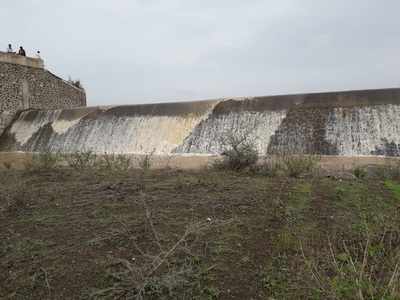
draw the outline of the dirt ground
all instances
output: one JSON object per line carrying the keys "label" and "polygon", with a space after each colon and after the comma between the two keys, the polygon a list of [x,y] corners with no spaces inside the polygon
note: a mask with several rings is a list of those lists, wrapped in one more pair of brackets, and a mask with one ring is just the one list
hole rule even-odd
{"label": "dirt ground", "polygon": [[400,299],[399,281],[400,225],[400,186],[396,180],[381,178],[337,179],[319,176],[302,178],[272,177],[212,170],[190,171],[163,170],[107,172],[59,168],[46,170],[0,170],[0,299],[361,299]]}

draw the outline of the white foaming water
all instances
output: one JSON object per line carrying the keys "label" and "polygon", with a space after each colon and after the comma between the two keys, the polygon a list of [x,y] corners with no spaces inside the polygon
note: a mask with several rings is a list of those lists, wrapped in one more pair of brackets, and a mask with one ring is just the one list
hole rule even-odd
{"label": "white foaming water", "polygon": [[48,111],[42,111],[38,112],[36,116],[33,120],[27,118],[29,111],[21,113],[17,122],[14,123],[11,128],[10,133],[14,135],[18,143],[22,145],[26,143],[32,136],[36,132],[43,126],[52,122],[58,118],[62,111],[63,110],[50,110]]}
{"label": "white foaming water", "polygon": [[[143,108],[112,109],[108,110],[98,109],[39,111],[23,112],[5,134],[3,148],[7,151],[16,151],[20,150],[34,152],[47,150],[64,152],[89,151],[103,153],[164,154],[218,154],[225,150],[228,135],[232,134],[238,137],[246,137],[249,141],[253,141],[260,155],[266,154],[270,146],[275,146],[280,151],[285,151],[289,148],[304,150],[309,145],[322,145],[329,144],[329,148],[317,148],[320,154],[355,155],[398,155],[400,140],[400,105],[386,104],[355,107],[338,107],[327,110],[315,108],[306,116],[296,113],[289,115],[287,110],[235,111],[222,113],[211,104],[199,112],[194,108],[193,113],[171,114],[171,111],[157,111],[158,115],[149,110],[143,113]],[[270,140],[275,133],[279,138]],[[318,122],[306,122],[315,118]],[[314,134],[315,129],[322,134]]]}
{"label": "white foaming water", "polygon": [[335,108],[333,113],[329,114],[328,122],[326,129],[326,140],[330,142],[337,147],[339,154],[348,156],[357,155],[372,155],[377,149],[385,146],[385,141],[391,143],[400,144],[400,106],[388,104],[386,105],[379,105],[366,107],[342,108]]}
{"label": "white foaming water", "polygon": [[62,145],[58,144],[56,138],[50,144],[65,150],[68,152],[79,150],[85,151],[90,150],[100,153],[135,153],[142,154],[154,152],[156,154],[164,154],[169,153],[183,141],[197,123],[198,119],[191,117],[185,118],[181,117],[159,116],[137,116],[133,117],[122,117],[103,118],[92,121],[86,127],[84,123],[65,134],[64,138],[66,142]]}
{"label": "white foaming water", "polygon": [[76,125],[80,122],[81,118],[77,118],[77,119],[69,121],[68,120],[64,120],[56,119],[51,125],[53,130],[58,134],[63,134],[67,132],[70,128]]}
{"label": "white foaming water", "polygon": [[[41,111],[34,114],[34,118],[26,116],[29,112],[23,113],[13,125],[10,133],[14,135],[18,143],[27,151],[42,151],[46,149],[52,151],[70,152],[81,151],[93,151],[97,153],[133,153],[142,154],[154,152],[156,154],[167,154],[180,145],[193,129],[206,115],[189,114],[185,116],[162,116],[138,115],[119,117],[109,114],[101,114],[95,118],[80,117],[72,120],[66,120],[60,117],[61,111]],[[52,131],[34,135],[46,125],[51,125]]]}
{"label": "white foaming water", "polygon": [[192,153],[210,153],[217,154],[224,150],[226,137],[232,134],[241,137],[246,137],[248,141],[253,141],[260,154],[265,154],[269,145],[271,137],[279,127],[286,115],[286,111],[282,110],[280,111],[250,112],[246,111],[242,112],[217,115],[211,115],[208,119],[201,123],[185,141],[183,145],[177,148],[175,152]]}

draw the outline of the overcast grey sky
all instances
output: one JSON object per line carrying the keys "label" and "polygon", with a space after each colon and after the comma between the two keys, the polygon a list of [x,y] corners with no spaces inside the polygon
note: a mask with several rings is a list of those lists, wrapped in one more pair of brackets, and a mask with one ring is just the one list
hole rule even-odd
{"label": "overcast grey sky", "polygon": [[0,47],[5,48],[9,41],[15,46],[24,45],[29,55],[40,49],[48,69],[61,76],[81,79],[87,91],[89,105],[142,103],[172,101],[183,101],[221,97],[262,95],[352,89],[395,87],[400,85],[400,0],[166,0],[0,0]]}

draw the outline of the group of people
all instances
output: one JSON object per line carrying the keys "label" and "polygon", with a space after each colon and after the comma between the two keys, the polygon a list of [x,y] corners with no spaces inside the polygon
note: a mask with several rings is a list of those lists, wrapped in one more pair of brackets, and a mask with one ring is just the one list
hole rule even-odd
{"label": "group of people", "polygon": [[[16,54],[23,56],[26,56],[26,52],[24,48],[21,45],[19,48],[18,52],[15,52],[13,49],[11,44],[8,44],[7,53],[11,53]],[[40,51],[37,51],[36,56],[37,58],[41,58],[40,55]]]}

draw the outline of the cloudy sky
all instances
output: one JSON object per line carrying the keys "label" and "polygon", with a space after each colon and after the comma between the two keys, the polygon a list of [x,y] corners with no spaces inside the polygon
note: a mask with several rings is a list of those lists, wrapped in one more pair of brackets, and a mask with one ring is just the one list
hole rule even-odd
{"label": "cloudy sky", "polygon": [[142,103],[191,100],[223,97],[263,95],[353,89],[395,87],[400,86],[400,0],[167,0],[26,0],[10,1],[0,0],[0,47],[5,48],[9,41],[15,46],[24,45],[29,55],[40,49],[48,70],[67,78],[81,79],[87,91],[89,105]]}

